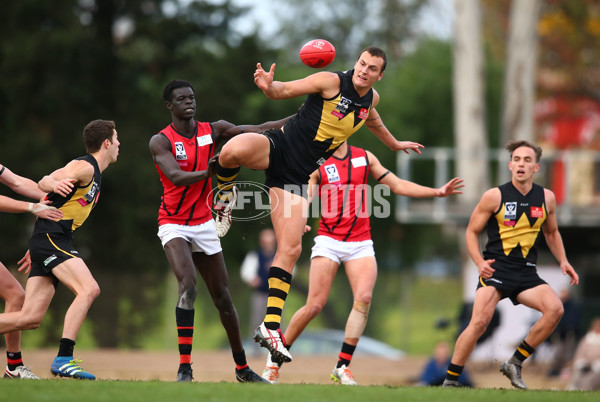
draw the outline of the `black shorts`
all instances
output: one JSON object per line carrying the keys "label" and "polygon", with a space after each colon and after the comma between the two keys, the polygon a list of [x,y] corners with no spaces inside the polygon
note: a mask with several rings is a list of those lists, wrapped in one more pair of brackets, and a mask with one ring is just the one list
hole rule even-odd
{"label": "black shorts", "polygon": [[43,276],[54,277],[56,284],[57,280],[52,273],[52,269],[63,262],[72,258],[80,258],[78,252],[74,248],[72,244],[72,236],[59,233],[44,233],[31,236],[29,243],[29,247],[31,259],[31,270],[28,277],[39,276]]}
{"label": "black shorts", "polygon": [[288,149],[288,144],[283,137],[285,135],[281,130],[275,129],[264,132],[270,141],[270,147],[269,166],[265,172],[266,176],[265,183],[266,187],[274,187],[281,188],[293,194],[300,195],[306,199],[308,196],[308,183],[311,171],[307,174],[302,172],[297,169],[297,163],[294,162],[294,158],[289,156],[295,151]]}
{"label": "black shorts", "polygon": [[501,294],[502,299],[509,298],[515,306],[520,304],[516,299],[519,293],[524,291],[548,283],[539,277],[535,268],[526,266],[520,267],[511,266],[510,268],[500,265],[496,262],[492,266],[495,270],[492,276],[486,280],[480,277],[479,278],[477,289],[482,287],[491,286],[497,289]]}

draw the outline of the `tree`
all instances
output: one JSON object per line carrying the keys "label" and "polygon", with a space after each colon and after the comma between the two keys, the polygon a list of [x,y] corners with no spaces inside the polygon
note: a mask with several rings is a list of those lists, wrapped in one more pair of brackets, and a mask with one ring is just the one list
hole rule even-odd
{"label": "tree", "polygon": [[504,83],[504,99],[502,126],[502,144],[514,139],[533,140],[534,129],[533,124],[536,62],[537,58],[531,56],[537,54],[537,35],[536,28],[541,6],[541,0],[532,0],[528,1],[512,1],[509,30],[509,37],[507,45],[507,65]]}

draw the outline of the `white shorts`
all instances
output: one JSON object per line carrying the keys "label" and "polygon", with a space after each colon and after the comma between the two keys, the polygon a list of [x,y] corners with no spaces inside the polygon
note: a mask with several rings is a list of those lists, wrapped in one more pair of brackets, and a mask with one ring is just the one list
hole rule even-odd
{"label": "white shorts", "polygon": [[203,224],[190,226],[174,224],[168,224],[160,225],[157,235],[161,240],[163,248],[171,240],[175,238],[181,238],[190,243],[192,247],[192,252],[201,252],[207,255],[213,255],[222,251],[221,243],[217,235],[213,219],[211,219]]}
{"label": "white shorts", "polygon": [[347,242],[336,240],[324,235],[315,236],[315,244],[312,248],[311,259],[317,257],[325,257],[337,263],[345,262],[356,259],[375,255],[372,240],[368,240],[355,242]]}

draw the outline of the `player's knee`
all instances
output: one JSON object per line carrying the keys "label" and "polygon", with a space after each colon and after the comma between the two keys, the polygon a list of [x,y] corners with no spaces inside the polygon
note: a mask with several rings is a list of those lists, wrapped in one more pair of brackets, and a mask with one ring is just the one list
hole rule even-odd
{"label": "player's knee", "polygon": [[229,165],[233,165],[237,164],[237,160],[239,155],[239,149],[233,141],[225,144],[221,150],[218,161],[221,166],[226,167],[232,167]]}
{"label": "player's knee", "polygon": [[372,292],[365,291],[365,292],[360,293],[356,294],[354,304],[354,308],[356,308],[360,311],[365,310],[366,308],[366,312],[368,312],[370,308],[370,304],[372,299]]}
{"label": "player's knee", "polygon": [[213,302],[218,311],[225,314],[232,314],[235,308],[234,307],[233,302],[228,292],[221,292],[213,298]]}
{"label": "player's knee", "polygon": [[17,325],[18,325],[19,329],[24,330],[30,330],[37,329],[41,324],[43,316],[33,315],[22,315]]}
{"label": "player's knee", "polygon": [[7,298],[5,301],[5,312],[19,311],[22,307],[25,299],[25,292],[21,289],[15,289]]}
{"label": "player's knee", "polygon": [[306,305],[306,309],[307,313],[311,319],[315,318],[322,310],[324,306],[324,303],[318,302],[313,302],[311,303]]}
{"label": "player's knee", "polygon": [[101,293],[99,285],[96,283],[93,284],[88,286],[85,290],[86,296],[92,301],[96,299],[100,294]]}
{"label": "player's knee", "polygon": [[297,261],[300,256],[302,249],[301,242],[295,244],[281,244],[278,248],[277,253],[284,256],[288,259],[293,261]]}
{"label": "player's knee", "polygon": [[489,320],[487,317],[480,316],[482,317],[473,317],[469,325],[476,335],[479,336],[483,335],[488,325],[491,318],[490,316]]}
{"label": "player's knee", "polygon": [[564,308],[562,303],[558,302],[549,308],[545,314],[549,316],[557,323],[558,323],[564,314]]}
{"label": "player's knee", "polygon": [[195,299],[197,293],[196,282],[196,276],[185,276],[179,280],[179,293],[180,297],[191,297]]}

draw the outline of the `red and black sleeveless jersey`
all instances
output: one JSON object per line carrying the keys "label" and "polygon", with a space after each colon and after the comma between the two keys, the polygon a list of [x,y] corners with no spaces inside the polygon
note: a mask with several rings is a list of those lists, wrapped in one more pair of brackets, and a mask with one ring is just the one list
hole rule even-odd
{"label": "red and black sleeveless jersey", "polygon": [[340,241],[362,241],[371,239],[370,230],[370,222],[367,201],[367,182],[369,170],[369,163],[366,151],[360,148],[349,146],[347,155],[341,159],[332,156],[319,168],[320,180],[318,192],[321,202],[321,217],[319,226],[318,235],[324,235]]}
{"label": "red and black sleeveless jersey", "polygon": [[488,219],[487,230],[488,239],[486,247],[483,253],[485,259],[496,259],[497,264],[520,267],[524,266],[535,267],[537,260],[536,244],[541,232],[541,228],[547,217],[544,188],[534,183],[528,194],[523,195],[515,188],[511,181],[498,187],[501,193],[501,203],[499,209]]}
{"label": "red and black sleeveless jersey", "polygon": [[[158,221],[159,225],[171,223],[182,225],[198,225],[212,219],[209,197],[212,189],[211,178],[185,186],[175,186],[164,174],[155,163],[163,188],[163,193],[158,215]],[[210,159],[214,154],[213,130],[210,123],[204,123],[196,122],[196,134],[191,138],[187,138],[176,131],[175,127],[171,124],[160,132],[170,141],[173,155],[182,171],[190,172],[206,170]]]}

